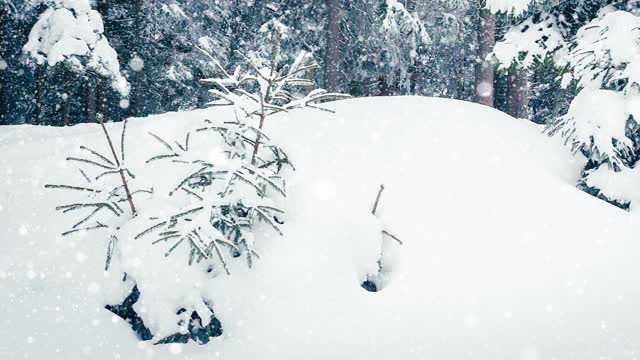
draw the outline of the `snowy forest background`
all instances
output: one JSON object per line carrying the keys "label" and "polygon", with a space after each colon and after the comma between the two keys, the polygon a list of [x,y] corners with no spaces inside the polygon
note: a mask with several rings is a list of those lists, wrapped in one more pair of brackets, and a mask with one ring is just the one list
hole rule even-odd
{"label": "snowy forest background", "polygon": [[[103,119],[110,121],[211,106],[212,84],[205,81],[248,61],[257,69],[270,66],[275,55],[278,64],[292,64],[305,68],[298,74],[307,85],[290,93],[292,97],[313,90],[312,82],[331,93],[341,93],[356,97],[410,95],[452,98],[480,103],[545,126],[548,135],[559,134],[574,152],[580,152],[589,160],[577,186],[620,207],[627,209],[636,192],[628,180],[638,176],[634,166],[640,157],[640,135],[638,124],[640,81],[640,2],[636,0],[308,0],[181,0],[2,0],[0,11],[0,124],[70,125]],[[272,55],[274,33],[278,32],[278,52]],[[607,191],[612,182],[626,190]]]}
{"label": "snowy forest background", "polygon": [[[265,56],[265,42],[259,30],[268,21],[275,18],[290,28],[290,35],[283,42],[283,57],[294,59],[301,49],[309,52],[320,66],[318,70],[305,74],[324,88],[357,96],[402,95],[410,94],[443,97],[482,102],[519,117],[527,117],[538,123],[550,122],[565,112],[575,91],[561,88],[558,80],[561,71],[544,57],[527,71],[513,66],[493,67],[488,71],[482,71],[482,65],[496,40],[501,40],[510,27],[542,12],[551,11],[579,17],[582,24],[606,4],[624,5],[628,1],[536,1],[526,10],[498,4],[508,10],[495,13],[485,9],[485,2],[480,0],[408,0],[398,1],[362,0],[356,1],[326,0],[179,0],[100,0],[92,1],[92,8],[98,12],[104,24],[104,36],[117,54],[119,71],[129,85],[129,90],[120,92],[108,85],[111,74],[88,67],[76,66],[68,61],[37,60],[25,47],[34,24],[46,10],[72,1],[36,0],[3,0],[0,10],[0,124],[22,124],[60,125],[94,121],[99,112],[109,120],[118,121],[124,118],[201,107],[209,101],[208,88],[200,79],[211,77],[215,69],[197,47],[212,53],[225,67],[232,68],[241,61],[240,53],[257,57]],[[484,101],[476,91],[481,83],[494,83],[495,95]],[[579,28],[578,24],[570,24],[573,33]]]}
{"label": "snowy forest background", "polygon": [[480,354],[479,358],[579,358],[635,358],[640,344],[636,312],[640,291],[635,285],[640,247],[636,234],[640,185],[640,0],[0,0],[0,126],[0,180],[7,190],[0,193],[0,312],[8,314],[0,325],[0,353],[68,359],[73,352],[98,353],[98,359],[122,357],[103,349],[120,346],[125,358],[153,351],[137,340],[168,347],[170,357],[183,351],[205,358],[253,351],[266,359],[299,353],[318,358],[350,358],[370,351],[373,360],[410,352],[406,358],[452,358]]}

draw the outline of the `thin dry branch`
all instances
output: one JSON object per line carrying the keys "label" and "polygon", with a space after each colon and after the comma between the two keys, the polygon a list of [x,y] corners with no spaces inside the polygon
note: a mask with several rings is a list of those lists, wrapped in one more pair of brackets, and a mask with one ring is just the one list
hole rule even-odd
{"label": "thin dry branch", "polygon": [[373,208],[371,213],[374,215],[376,213],[382,193],[384,190],[385,189],[383,184],[381,184],[380,187],[379,191],[376,198]]}
{"label": "thin dry branch", "polygon": [[[382,194],[385,188],[383,184],[381,184],[371,213],[375,215],[378,208],[381,197]],[[396,241],[401,245],[404,243],[397,237],[388,231],[386,230],[382,230],[382,235],[388,236]]]}
{"label": "thin dry branch", "polygon": [[102,128],[112,153],[114,159],[118,167],[121,180],[132,212],[132,216],[136,218],[137,214],[136,209],[134,204],[132,198],[123,169],[121,168],[121,164],[118,158],[117,154],[110,137],[103,120],[101,116],[99,116],[98,121]]}

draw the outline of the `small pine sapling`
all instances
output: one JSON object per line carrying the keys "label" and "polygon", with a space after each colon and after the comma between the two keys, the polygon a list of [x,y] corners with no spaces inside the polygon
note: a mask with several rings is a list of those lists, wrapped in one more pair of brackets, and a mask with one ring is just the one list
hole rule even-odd
{"label": "small pine sapling", "polygon": [[[168,195],[175,200],[174,204],[180,204],[172,215],[160,218],[156,217],[149,218],[150,224],[134,238],[139,239],[154,234],[153,244],[168,243],[167,257],[182,244],[189,245],[189,264],[215,258],[226,273],[230,274],[227,253],[234,257],[245,255],[249,268],[259,256],[254,249],[254,231],[258,223],[265,223],[281,236],[278,216],[284,213],[276,204],[273,197],[286,195],[284,179],[279,175],[280,170],[289,163],[286,153],[270,141],[268,136],[249,124],[237,120],[217,124],[207,120],[204,127],[195,130],[196,135],[215,135],[222,140],[224,157],[216,163],[203,157],[201,153],[190,145],[191,132],[187,133],[183,144],[177,142],[171,144],[155,134],[149,134],[165,148],[166,153],[152,157],[146,162],[169,161],[176,166],[186,167],[185,176],[178,179]],[[259,136],[263,139],[256,158],[262,166],[252,165],[255,139]]]}
{"label": "small pine sapling", "polygon": [[[261,32],[270,32],[268,38],[272,43],[272,48],[268,61],[263,61],[251,59],[242,53],[238,52],[239,56],[243,58],[248,66],[246,71],[240,66],[236,67],[233,74],[229,74],[214,57],[204,50],[199,50],[209,59],[220,74],[220,77],[205,79],[201,81],[214,86],[209,92],[218,99],[208,104],[213,106],[226,105],[232,105],[246,117],[252,120],[258,120],[258,131],[263,129],[266,118],[275,114],[297,108],[308,107],[319,108],[316,104],[320,102],[348,98],[348,94],[330,93],[323,89],[316,89],[303,96],[296,96],[297,90],[308,88],[315,85],[312,80],[304,78],[305,72],[318,67],[317,63],[308,61],[311,56],[308,52],[302,51],[293,63],[281,66],[280,51],[281,41],[287,34],[287,27],[273,18],[261,28]],[[253,145],[252,165],[255,163],[262,135],[258,134]],[[266,62],[266,66],[261,65]]]}
{"label": "small pine sapling", "polygon": [[[133,195],[144,192],[150,193],[150,191],[142,190],[131,192],[127,179],[134,179],[134,174],[125,166],[125,141],[127,121],[123,122],[119,156],[103,121],[99,119],[112,156],[105,155],[87,146],[82,145],[79,149],[87,155],[80,157],[69,157],[65,160],[93,169],[97,176],[89,176],[82,167],[78,167],[84,183],[80,185],[70,185],[48,184],[44,188],[51,189],[68,190],[84,195],[80,200],[56,207],[56,210],[66,213],[80,213],[82,218],[61,235],[66,236],[76,233],[102,229],[109,231],[109,240],[105,270],[109,268],[118,238],[117,231],[122,221],[136,216],[136,210],[133,200]],[[118,181],[111,181],[113,175],[119,177]],[[129,205],[122,206],[123,202]],[[128,214],[127,207],[130,211]]]}
{"label": "small pine sapling", "polygon": [[[286,27],[277,21],[272,21],[263,26],[263,31],[269,31],[272,48],[268,61],[252,60],[240,53],[248,65],[246,69],[239,65],[233,72],[227,72],[221,64],[205,50],[201,50],[217,70],[219,77],[202,80],[213,87],[209,92],[216,98],[209,106],[231,106],[235,119],[223,121],[206,121],[203,127],[187,133],[184,144],[177,142],[171,144],[155,134],[151,134],[167,152],[150,158],[147,162],[170,161],[177,166],[187,167],[186,176],[179,179],[169,194],[180,205],[171,216],[149,218],[150,224],[136,236],[136,240],[153,234],[153,244],[168,243],[167,257],[182,244],[189,246],[189,264],[216,258],[225,273],[230,274],[228,255],[235,257],[244,256],[250,269],[259,255],[254,247],[256,229],[263,224],[280,235],[283,213],[278,201],[287,196],[283,169],[293,167],[286,152],[263,131],[267,117],[301,107],[316,107],[319,102],[349,97],[316,89],[300,97],[300,90],[309,88],[314,82],[302,77],[305,72],[318,66],[309,62],[310,54],[303,51],[291,65],[280,66],[280,41],[286,34]],[[197,135],[221,141],[223,156],[214,161],[189,145],[191,137]]]}

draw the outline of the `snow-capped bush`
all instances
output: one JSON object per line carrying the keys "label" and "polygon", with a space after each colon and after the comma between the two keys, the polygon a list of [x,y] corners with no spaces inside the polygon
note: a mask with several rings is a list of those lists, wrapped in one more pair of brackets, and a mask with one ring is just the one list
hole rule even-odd
{"label": "snow-capped bush", "polygon": [[640,180],[640,167],[636,166],[633,168],[623,167],[617,172],[612,172],[608,167],[601,167],[589,171],[584,181],[584,185],[589,188],[595,190],[594,195],[602,197],[623,207],[629,206],[634,212],[640,200],[640,188],[638,184]]}
{"label": "snow-capped bush", "polygon": [[[184,144],[171,145],[159,137],[152,135],[165,147],[167,153],[153,157],[147,162],[168,161],[187,170],[177,172],[188,175],[180,178],[176,185],[168,194],[172,199],[173,210],[164,216],[152,217],[148,220],[151,225],[135,236],[135,239],[146,239],[152,233],[154,243],[167,243],[167,256],[183,243],[189,246],[189,264],[211,259],[217,259],[217,268],[231,274],[226,260],[227,256],[238,257],[243,253],[250,268],[258,255],[253,246],[255,237],[253,233],[260,222],[264,222],[281,234],[276,217],[284,212],[273,197],[286,196],[284,181],[278,171],[289,162],[283,150],[268,142],[266,136],[251,126],[243,123],[222,121],[197,130],[199,136],[218,137],[218,145],[223,147],[220,154],[212,160],[209,155],[190,146],[191,133],[187,133]],[[259,159],[259,163],[251,163],[255,138],[261,136],[261,143],[255,156]],[[277,156],[267,160],[265,151],[272,152]]]}
{"label": "snow-capped bush", "polygon": [[495,13],[499,12],[503,12],[518,15],[524,12],[533,4],[544,1],[545,0],[486,0],[486,7]]}
{"label": "snow-capped bush", "polygon": [[[309,62],[311,54],[302,50],[293,63],[282,65],[280,55],[280,41],[286,34],[287,27],[278,22],[270,22],[261,27],[263,32],[268,29],[272,32],[268,38],[273,42],[268,59],[253,59],[241,54],[246,63],[246,70],[240,64],[231,73],[226,71],[212,55],[201,49],[204,55],[208,57],[220,75],[219,77],[201,80],[205,83],[211,84],[213,88],[209,92],[217,99],[207,104],[211,106],[227,106],[232,105],[238,121],[242,123],[253,120],[257,122],[257,131],[261,132],[266,118],[280,112],[307,106],[315,107],[319,102],[349,97],[343,94],[329,93],[323,89],[315,89],[301,96],[299,94],[302,89],[314,86],[314,81],[303,77],[304,73],[310,69],[319,67],[314,61]],[[257,142],[253,144],[254,152],[251,161],[254,165],[262,134],[257,134]]]}
{"label": "snow-capped bush", "polygon": [[562,57],[562,53],[557,50],[567,47],[564,39],[563,28],[555,15],[546,13],[541,15],[538,19],[530,18],[518,25],[512,28],[506,33],[501,41],[495,44],[492,54],[490,56],[494,57],[503,69],[508,68],[514,64],[520,68],[530,68],[538,62],[543,61],[548,56]]}
{"label": "snow-capped bush", "polygon": [[[281,235],[285,212],[284,207],[286,170],[293,167],[286,152],[264,132],[265,120],[275,114],[306,106],[317,107],[317,102],[345,97],[317,89],[301,97],[299,93],[314,84],[298,75],[316,64],[308,65],[308,54],[303,52],[294,63],[281,66],[277,57],[280,36],[274,32],[270,66],[262,67],[249,60],[247,70],[237,67],[231,75],[209,54],[205,53],[219,71],[220,77],[203,80],[215,86],[210,92],[217,98],[210,105],[230,105],[231,117],[207,120],[204,125],[184,131],[184,136],[175,141],[151,132],[149,136],[158,147],[158,153],[131,170],[129,164],[125,165],[125,121],[118,155],[105,126],[102,124],[112,157],[84,146],[80,149],[88,154],[87,158],[72,157],[67,159],[95,171],[90,174],[80,170],[88,185],[47,185],[48,188],[72,190],[79,198],[59,207],[64,212],[83,212],[65,235],[70,236],[92,230],[103,231],[107,239],[107,269],[124,273],[130,295],[121,305],[109,305],[110,310],[130,322],[140,339],[161,343],[192,340],[202,343],[208,342],[209,337],[221,335],[221,325],[214,315],[210,291],[204,284],[218,276],[231,275],[237,270],[252,268],[259,256],[256,245],[274,234]],[[128,191],[134,186],[150,190]]]}
{"label": "snow-capped bush", "polygon": [[150,233],[156,234],[156,242],[171,242],[167,255],[183,243],[189,244],[190,254],[189,263],[215,257],[226,273],[230,274],[226,259],[227,254],[236,257],[244,255],[250,268],[258,255],[254,248],[255,230],[262,222],[280,234],[279,219],[284,212],[278,203],[278,197],[286,197],[286,190],[282,170],[291,164],[286,153],[263,132],[266,118],[277,113],[299,107],[310,106],[319,101],[340,98],[341,94],[329,94],[322,90],[315,90],[300,99],[292,91],[298,87],[314,85],[310,81],[298,76],[310,66],[302,66],[307,53],[303,52],[293,64],[279,67],[280,40],[286,30],[285,26],[275,21],[263,26],[264,31],[272,31],[270,38],[273,43],[269,66],[259,67],[266,62],[247,60],[249,68],[244,71],[239,65],[231,75],[206,51],[202,50],[218,70],[221,77],[202,80],[214,86],[210,91],[217,99],[209,105],[233,105],[234,120],[209,121],[206,126],[194,131],[216,136],[225,156],[212,162],[208,156],[192,152],[190,145],[191,132],[187,133],[183,144],[177,142],[173,145],[157,136],[153,135],[165,148],[166,152],[147,161],[168,160],[190,169],[168,196],[184,195],[190,199],[185,206],[175,206],[175,211],[164,217],[152,218],[152,224],[135,237],[141,238]]}
{"label": "snow-capped bush", "polygon": [[604,6],[596,12],[592,11],[591,20],[587,17],[590,13],[585,4],[578,2],[573,12],[582,15],[571,18],[565,17],[560,9],[555,12],[536,14],[508,31],[502,40],[495,45],[493,56],[505,67],[513,65],[530,69],[547,59],[552,59],[564,73],[561,84],[578,92],[565,114],[549,124],[546,130],[551,135],[560,134],[574,152],[580,151],[590,160],[579,185],[591,193],[601,195],[619,205],[629,201],[620,201],[618,194],[611,199],[605,194],[618,192],[600,188],[594,189],[591,185],[609,186],[603,181],[592,182],[588,179],[602,164],[608,169],[597,171],[601,179],[603,172],[614,172],[633,167],[638,159],[637,122],[640,117],[640,19],[637,14],[611,6]]}
{"label": "snow-capped bush", "polygon": [[92,10],[90,0],[56,0],[53,6],[42,13],[30,32],[28,40],[23,49],[26,54],[38,65],[48,64],[50,66],[63,63],[76,73],[80,73],[89,70],[111,80],[113,88],[122,96],[127,96],[129,92],[129,85],[126,79],[122,76],[116,51],[112,48],[104,34],[104,26],[101,16],[96,10]]}
{"label": "snow-capped bush", "polygon": [[[560,60],[560,65],[572,69],[563,79],[564,85],[574,84],[581,90],[571,104],[569,112],[550,127],[552,134],[560,128],[563,136],[574,150],[580,150],[587,155],[593,164],[605,164],[608,169],[598,171],[597,176],[602,178],[602,172],[609,172],[612,177],[620,177],[613,173],[626,168],[632,168],[638,160],[636,137],[632,129],[637,128],[640,115],[638,104],[640,100],[640,17],[629,12],[617,10],[611,7],[605,7],[599,13],[597,17],[577,31],[574,48]],[[590,181],[589,177],[596,175],[592,170],[585,173],[587,186],[598,184],[602,195],[617,203],[628,203],[633,198],[621,199],[618,191],[610,186],[615,186],[616,182]]]}
{"label": "snow-capped bush", "polygon": [[574,152],[579,150],[589,154],[590,159],[597,163],[607,163],[616,170],[628,163],[634,151],[633,140],[627,137],[627,121],[632,117],[626,104],[628,98],[623,93],[611,90],[587,88],[582,90],[571,102],[568,113],[549,127],[550,134],[560,133]]}
{"label": "snow-capped bush", "polygon": [[627,91],[640,85],[640,17],[630,12],[616,9],[611,7],[605,7],[599,13],[597,17],[578,30],[572,49],[568,54],[559,59],[559,65],[571,67],[572,71],[565,77],[565,81],[575,80],[580,88],[587,88],[593,85],[599,87],[617,90]]}
{"label": "snow-capped bush", "polygon": [[[402,3],[396,0],[386,0],[382,22],[379,31],[381,39],[383,40],[384,46],[381,50],[384,55],[384,60],[388,69],[387,75],[389,83],[398,82],[404,90],[409,89],[409,79],[410,75],[408,66],[414,65],[420,48],[429,44],[431,39],[426,30],[423,23],[418,16],[409,12]],[[402,66],[399,64],[407,64]]]}

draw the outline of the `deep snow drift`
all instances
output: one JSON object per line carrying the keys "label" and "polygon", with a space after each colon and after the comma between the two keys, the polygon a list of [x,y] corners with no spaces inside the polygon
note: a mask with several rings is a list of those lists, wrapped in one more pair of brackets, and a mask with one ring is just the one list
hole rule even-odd
{"label": "deep snow drift", "polygon": [[[206,345],[154,345],[137,341],[128,325],[102,307],[124,298],[119,273],[103,273],[106,240],[98,237],[60,238],[71,220],[53,211],[65,194],[44,190],[43,185],[70,176],[70,166],[63,160],[83,144],[104,145],[100,130],[95,124],[56,129],[25,126],[1,128],[0,139],[0,293],[0,358],[5,359],[173,359],[251,359],[391,359],[568,359],[636,359],[640,345],[640,286],[637,281],[640,247],[633,215],[577,190],[573,185],[583,162],[572,158],[558,141],[544,137],[537,126],[482,106],[451,100],[407,97],[357,99],[331,104],[335,114],[310,109],[298,110],[271,120],[265,127],[288,151],[297,169],[290,181],[284,237],[270,237],[259,243],[262,257],[255,268],[212,279],[206,286],[225,333]],[[198,124],[205,118],[229,115],[223,110],[204,110],[155,116],[130,121],[128,153],[140,160],[158,151],[146,131],[180,137],[186,124]],[[404,241],[404,245],[386,244],[384,289],[370,294],[358,285],[374,269],[381,243],[380,228],[389,229]],[[380,183],[386,186],[376,218],[369,214]]]}

